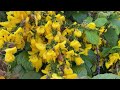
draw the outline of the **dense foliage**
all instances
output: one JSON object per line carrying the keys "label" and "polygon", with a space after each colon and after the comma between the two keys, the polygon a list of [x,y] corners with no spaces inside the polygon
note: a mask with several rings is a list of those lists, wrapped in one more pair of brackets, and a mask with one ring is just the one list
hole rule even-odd
{"label": "dense foliage", "polygon": [[3,79],[103,79],[115,79],[115,78],[119,79],[120,77],[120,38],[119,34],[120,34],[120,11],[0,11],[0,78]]}

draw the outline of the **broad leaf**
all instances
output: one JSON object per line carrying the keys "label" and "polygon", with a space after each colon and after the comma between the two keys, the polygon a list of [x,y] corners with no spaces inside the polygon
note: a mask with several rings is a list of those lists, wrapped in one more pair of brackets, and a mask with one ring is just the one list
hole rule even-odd
{"label": "broad leaf", "polygon": [[79,77],[87,76],[87,71],[84,64],[82,65],[78,66],[74,66],[72,67],[74,74],[75,72],[78,76]]}
{"label": "broad leaf", "polygon": [[77,13],[76,11],[74,14],[73,12],[73,16],[72,14],[74,20],[78,22],[78,23],[82,23],[85,18],[87,17],[87,13],[85,12],[79,12]]}
{"label": "broad leaf", "polygon": [[97,27],[101,27],[105,25],[107,23],[107,19],[105,18],[97,18],[95,21],[95,23]]}
{"label": "broad leaf", "polygon": [[93,44],[97,45],[99,42],[99,38],[100,38],[97,32],[98,31],[94,31],[86,30],[85,33],[88,41],[92,44]]}
{"label": "broad leaf", "polygon": [[109,28],[105,34],[104,35],[105,38],[110,46],[112,46],[112,47],[117,45],[118,37],[117,33],[116,32],[113,28]]}
{"label": "broad leaf", "polygon": [[25,70],[29,71],[34,69],[33,68],[31,62],[29,62],[29,56],[27,52],[25,51],[21,52],[19,55],[18,54],[16,58],[17,62],[18,65],[22,65],[25,69]]}
{"label": "broad leaf", "polygon": [[40,79],[41,75],[41,73],[39,73],[32,71],[30,71],[26,73],[19,79]]}
{"label": "broad leaf", "polygon": [[110,73],[106,73],[104,74],[100,74],[93,77],[92,79],[120,79],[120,76]]}

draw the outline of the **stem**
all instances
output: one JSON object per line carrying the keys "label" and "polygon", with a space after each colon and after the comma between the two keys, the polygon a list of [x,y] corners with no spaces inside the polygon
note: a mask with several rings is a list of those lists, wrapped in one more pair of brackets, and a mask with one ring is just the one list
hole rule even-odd
{"label": "stem", "polygon": [[96,46],[97,58],[97,73],[100,74],[100,68],[99,64],[100,58],[98,50],[99,52],[98,47],[99,46]]}

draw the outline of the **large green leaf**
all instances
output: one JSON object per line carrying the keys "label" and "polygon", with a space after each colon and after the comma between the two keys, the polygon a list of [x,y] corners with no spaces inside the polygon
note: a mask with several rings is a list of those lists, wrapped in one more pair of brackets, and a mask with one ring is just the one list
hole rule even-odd
{"label": "large green leaf", "polygon": [[95,21],[96,26],[99,27],[103,26],[107,23],[107,19],[105,18],[97,18]]}
{"label": "large green leaf", "polygon": [[26,73],[19,79],[40,79],[41,75],[42,77],[41,73],[39,73],[32,71],[30,71]]}
{"label": "large green leaf", "polygon": [[87,71],[88,76],[90,76],[91,78],[92,74],[92,70],[91,70],[93,63],[92,65],[92,61],[88,56],[82,55],[81,56],[81,57],[84,61],[85,67]]}
{"label": "large green leaf", "polygon": [[29,62],[29,56],[27,52],[25,51],[22,52],[16,56],[17,63],[18,65],[22,65],[24,67],[26,71],[30,71],[34,69],[33,68],[31,62]]}
{"label": "large green leaf", "polygon": [[93,18],[92,17],[88,17],[83,21],[87,23],[88,23],[92,22]]}
{"label": "large green leaf", "polygon": [[100,38],[97,32],[98,31],[94,31],[86,30],[85,33],[88,41],[93,44],[97,45],[99,42],[99,38]]}
{"label": "large green leaf", "polygon": [[21,65],[17,65],[17,66],[13,68],[12,73],[14,75],[18,75],[18,78],[22,77],[22,76],[25,72],[25,71]]}
{"label": "large green leaf", "polygon": [[93,77],[92,79],[120,79],[120,76],[110,73],[106,73],[104,74],[100,74]]}
{"label": "large green leaf", "polygon": [[75,74],[76,73],[77,74],[79,78],[85,76],[87,76],[87,71],[84,64],[83,65],[77,66],[73,66],[72,68]]}
{"label": "large green leaf", "polygon": [[87,16],[87,12],[76,12],[72,14],[74,20],[78,22],[78,23],[82,23],[85,18],[86,20]]}
{"label": "large green leaf", "polygon": [[112,48],[104,47],[103,48],[101,55],[102,53],[102,57],[105,57],[110,53],[111,49]]}
{"label": "large green leaf", "polygon": [[110,24],[114,29],[115,27],[115,30],[118,36],[120,32],[120,20],[114,19],[113,21],[112,19]]}
{"label": "large green leaf", "polygon": [[105,34],[104,35],[104,36],[107,41],[110,47],[111,46],[116,46],[117,45],[118,37],[117,33],[116,32],[113,28],[109,28]]}

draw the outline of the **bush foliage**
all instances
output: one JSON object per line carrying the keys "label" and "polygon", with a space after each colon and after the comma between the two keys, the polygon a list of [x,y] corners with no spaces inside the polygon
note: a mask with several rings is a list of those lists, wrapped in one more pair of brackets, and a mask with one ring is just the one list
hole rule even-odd
{"label": "bush foliage", "polygon": [[120,11],[0,11],[0,78],[3,79],[93,79],[119,79],[120,77],[120,38],[119,34],[120,34]]}

